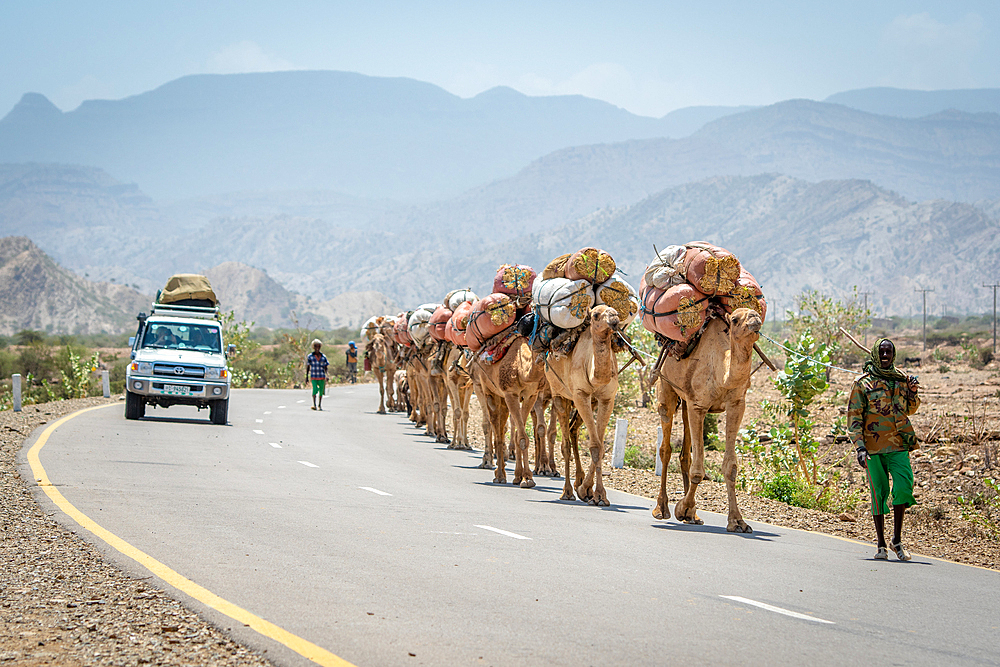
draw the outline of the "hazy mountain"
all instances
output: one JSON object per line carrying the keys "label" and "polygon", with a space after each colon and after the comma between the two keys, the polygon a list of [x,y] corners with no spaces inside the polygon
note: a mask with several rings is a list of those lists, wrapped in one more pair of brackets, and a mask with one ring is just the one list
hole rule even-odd
{"label": "hazy mountain", "polygon": [[[691,126],[686,116],[673,121],[637,116],[607,103],[579,96],[529,97],[508,88],[495,88],[465,100],[431,84],[404,78],[385,78],[335,71],[289,72],[186,76],[142,94],[119,100],[91,100],[64,114],[43,96],[29,92],[0,122],[0,162],[57,162],[96,165],[119,179],[141,183],[144,190],[160,200],[248,190],[327,189],[359,196],[428,200],[455,194],[473,186],[515,173],[531,160],[566,146],[662,136],[672,125]],[[719,110],[699,112],[710,116]]]}
{"label": "hazy mountain", "polygon": [[908,119],[870,114],[842,106],[802,100],[793,100],[718,119],[708,124],[690,138],[711,141],[743,156],[755,164],[759,171],[777,172],[812,181],[852,178],[867,179],[916,200],[942,198],[968,202],[1000,196],[1000,115],[990,113],[974,114],[952,111],[916,119]]}
{"label": "hazy mountain", "polygon": [[0,238],[0,334],[10,335],[24,329],[63,333],[89,334],[96,333],[121,333],[134,325],[136,308],[150,302],[150,298],[124,286],[94,283],[79,277],[56,264],[29,239],[24,237]]}
{"label": "hazy mountain", "polygon": [[1000,113],[1000,89],[965,89],[928,91],[902,89],[886,87],[876,87],[839,92],[826,98],[824,102],[846,106],[869,113],[910,118],[915,118],[934,114],[949,110],[955,110],[970,113]]}

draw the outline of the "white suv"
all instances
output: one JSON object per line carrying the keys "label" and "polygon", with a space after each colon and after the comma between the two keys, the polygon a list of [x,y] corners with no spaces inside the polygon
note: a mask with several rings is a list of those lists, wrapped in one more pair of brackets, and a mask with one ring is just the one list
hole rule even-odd
{"label": "white suv", "polygon": [[137,335],[131,340],[131,362],[127,370],[125,390],[125,418],[134,420],[144,416],[146,404],[165,408],[178,404],[209,408],[211,422],[222,426],[227,423],[230,377],[217,308],[163,304],[154,304],[150,316],[140,313]]}

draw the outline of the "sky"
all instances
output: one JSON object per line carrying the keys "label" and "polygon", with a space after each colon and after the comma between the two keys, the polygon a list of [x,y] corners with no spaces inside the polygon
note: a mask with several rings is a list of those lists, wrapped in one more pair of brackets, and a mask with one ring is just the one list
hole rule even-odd
{"label": "sky", "polygon": [[695,105],[762,105],[793,98],[822,99],[839,91],[875,86],[926,89],[1000,87],[1000,3],[951,1],[779,2],[650,1],[494,2],[310,2],[300,1],[180,2],[0,0],[0,117],[27,92],[41,92],[66,112],[88,99],[116,99],[145,92],[184,75],[301,69],[343,70],[378,76],[402,76],[430,82],[464,98],[503,84],[530,95],[580,94],[610,102],[637,114],[659,117],[677,108]]}

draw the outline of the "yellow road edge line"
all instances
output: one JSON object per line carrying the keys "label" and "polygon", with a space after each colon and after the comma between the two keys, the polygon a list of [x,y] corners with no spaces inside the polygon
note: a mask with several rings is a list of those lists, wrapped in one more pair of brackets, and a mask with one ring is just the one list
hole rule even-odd
{"label": "yellow road edge line", "polygon": [[180,574],[127,542],[98,524],[71,504],[51,483],[39,458],[39,453],[53,432],[64,423],[87,412],[117,405],[112,403],[83,409],[60,418],[45,429],[28,452],[27,458],[37,483],[56,506],[85,529],[125,556],[133,560],[170,585],[211,608],[251,628],[261,634],[287,647],[302,656],[324,667],[355,667],[352,663],[230,602]]}

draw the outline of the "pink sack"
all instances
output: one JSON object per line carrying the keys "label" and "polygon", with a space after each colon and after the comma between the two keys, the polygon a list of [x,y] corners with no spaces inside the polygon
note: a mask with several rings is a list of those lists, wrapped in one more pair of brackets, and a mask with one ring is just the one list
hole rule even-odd
{"label": "pink sack", "polygon": [[705,322],[708,297],[688,283],[677,285],[665,290],[646,285],[644,278],[640,285],[640,309],[644,328],[673,340],[686,341],[699,331]]}
{"label": "pink sack", "polygon": [[452,315],[452,311],[442,304],[435,310],[430,319],[429,324],[429,329],[431,337],[435,340],[440,341],[445,341],[445,327]]}
{"label": "pink sack", "polygon": [[728,294],[735,286],[740,276],[741,268],[739,261],[733,254],[726,250],[708,243],[697,242],[687,244],[688,248],[684,258],[685,273],[688,282],[701,292],[710,296],[723,295]]}
{"label": "pink sack", "polygon": [[474,351],[479,351],[486,340],[514,324],[516,320],[516,307],[510,295],[499,293],[493,293],[475,303],[469,316],[469,321],[466,333],[467,346]]}
{"label": "pink sack", "polygon": [[406,347],[410,347],[413,342],[408,330],[408,318],[404,312],[400,317],[398,317],[393,329],[394,334],[394,338],[397,343]]}
{"label": "pink sack", "polygon": [[470,315],[473,309],[474,304],[467,301],[461,304],[453,313],[446,326],[445,333],[449,340],[455,344],[463,347],[467,346],[466,333]]}
{"label": "pink sack", "polygon": [[758,282],[749,272],[743,269],[736,285],[730,293],[718,299],[729,314],[735,309],[740,307],[753,309],[760,315],[763,322],[766,318],[767,304]]}
{"label": "pink sack", "polygon": [[493,292],[517,297],[530,296],[536,273],[530,266],[505,264],[499,267],[494,281]]}

